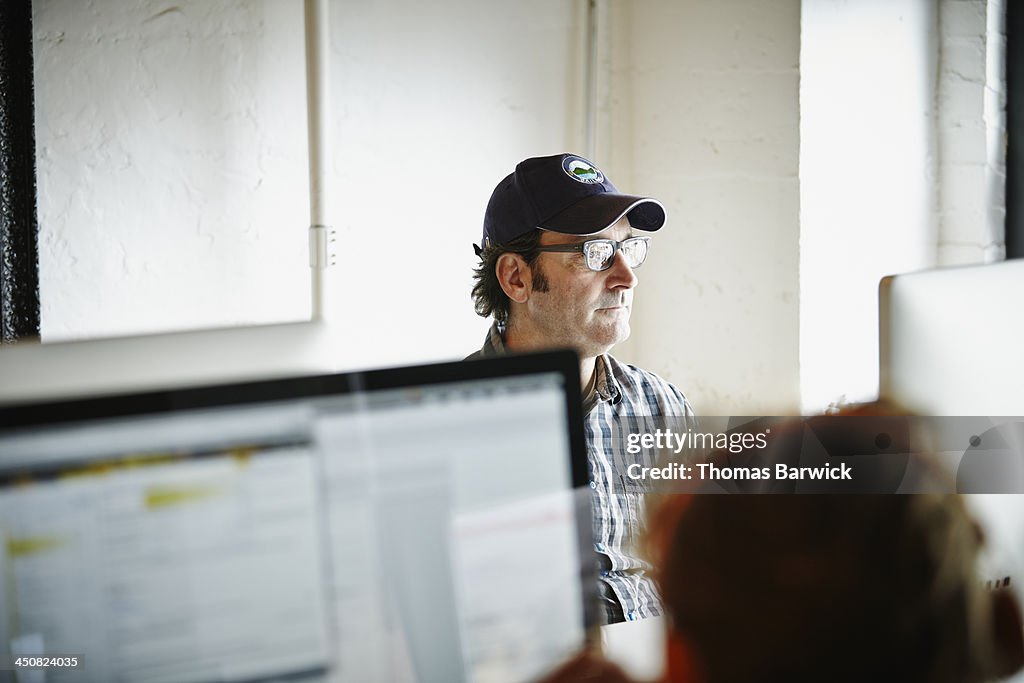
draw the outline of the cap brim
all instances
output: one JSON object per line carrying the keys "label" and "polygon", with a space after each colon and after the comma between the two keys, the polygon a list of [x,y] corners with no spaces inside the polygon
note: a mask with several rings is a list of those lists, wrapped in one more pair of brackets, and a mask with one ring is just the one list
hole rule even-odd
{"label": "cap brim", "polygon": [[598,233],[612,226],[624,216],[627,216],[632,227],[643,231],[656,231],[664,225],[666,217],[665,209],[659,201],[651,198],[613,193],[603,193],[584,198],[538,226],[545,229],[565,234],[580,235],[589,235]]}

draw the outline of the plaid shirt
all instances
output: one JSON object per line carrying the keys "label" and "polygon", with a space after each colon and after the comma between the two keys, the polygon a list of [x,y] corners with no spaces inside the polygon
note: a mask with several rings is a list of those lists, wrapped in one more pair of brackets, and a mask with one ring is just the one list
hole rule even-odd
{"label": "plaid shirt", "polygon": [[[595,360],[594,404],[583,418],[594,507],[594,540],[600,564],[600,588],[609,622],[640,619],[663,614],[659,595],[648,573],[651,565],[637,555],[637,543],[645,525],[642,493],[628,493],[621,475],[635,459],[621,448],[623,434],[644,431],[643,417],[685,417],[688,425],[695,420],[692,408],[678,388],[653,374],[621,362],[605,353]],[[469,356],[467,360],[506,353],[501,330],[496,323],[491,328],[481,350]]]}

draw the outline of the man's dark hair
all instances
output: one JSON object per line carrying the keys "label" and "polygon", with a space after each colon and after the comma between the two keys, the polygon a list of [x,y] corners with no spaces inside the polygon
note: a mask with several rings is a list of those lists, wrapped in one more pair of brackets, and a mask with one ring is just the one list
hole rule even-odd
{"label": "man's dark hair", "polygon": [[493,316],[497,322],[503,324],[507,322],[510,308],[510,300],[501,287],[496,274],[496,264],[500,256],[506,253],[519,254],[524,258],[533,275],[533,290],[543,292],[548,290],[548,283],[536,262],[540,253],[537,249],[540,245],[541,229],[534,229],[529,232],[502,245],[488,245],[479,252],[480,263],[474,270],[474,284],[472,292],[476,312],[483,317]]}

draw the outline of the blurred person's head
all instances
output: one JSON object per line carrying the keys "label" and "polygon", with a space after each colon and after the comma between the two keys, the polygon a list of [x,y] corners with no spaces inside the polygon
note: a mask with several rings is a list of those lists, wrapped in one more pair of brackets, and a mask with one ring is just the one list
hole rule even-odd
{"label": "blurred person's head", "polygon": [[1024,659],[1019,610],[1009,590],[988,590],[979,578],[976,565],[984,538],[956,495],[923,494],[903,495],[760,495],[666,494],[651,510],[650,545],[669,620],[669,664],[671,680],[728,681],[973,681],[990,679],[1016,671]]}

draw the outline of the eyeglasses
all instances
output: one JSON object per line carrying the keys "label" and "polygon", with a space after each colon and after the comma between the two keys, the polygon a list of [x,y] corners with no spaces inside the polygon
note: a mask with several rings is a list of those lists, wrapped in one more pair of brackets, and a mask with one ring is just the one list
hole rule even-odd
{"label": "eyeglasses", "polygon": [[627,264],[631,268],[637,268],[645,262],[648,253],[650,237],[631,237],[622,241],[607,239],[599,239],[589,240],[581,243],[543,246],[535,249],[540,252],[582,252],[588,269],[595,271],[605,271],[613,264],[616,253],[621,250]]}

